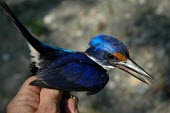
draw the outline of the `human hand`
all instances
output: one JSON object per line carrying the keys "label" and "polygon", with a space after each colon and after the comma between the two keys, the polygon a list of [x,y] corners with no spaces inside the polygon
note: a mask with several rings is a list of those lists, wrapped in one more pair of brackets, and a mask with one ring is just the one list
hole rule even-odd
{"label": "human hand", "polygon": [[[26,80],[17,94],[13,99],[8,105],[7,109],[7,113],[60,113],[59,104],[62,97],[62,91],[50,89],[44,88],[40,88],[35,86],[31,86],[28,84],[32,81],[38,79],[34,76]],[[76,100],[72,98],[69,98],[66,103],[66,109],[67,113],[79,113],[77,106]]]}

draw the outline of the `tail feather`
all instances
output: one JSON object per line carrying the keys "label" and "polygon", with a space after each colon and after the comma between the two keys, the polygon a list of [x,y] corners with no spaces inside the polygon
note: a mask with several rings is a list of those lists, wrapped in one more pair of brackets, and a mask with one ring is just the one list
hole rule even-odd
{"label": "tail feather", "polygon": [[4,11],[8,16],[12,22],[16,27],[22,34],[27,40],[35,50],[36,50],[41,54],[42,54],[53,48],[51,48],[47,45],[44,44],[30,34],[30,33],[24,26],[17,18],[7,5],[5,2],[0,2],[0,5]]}

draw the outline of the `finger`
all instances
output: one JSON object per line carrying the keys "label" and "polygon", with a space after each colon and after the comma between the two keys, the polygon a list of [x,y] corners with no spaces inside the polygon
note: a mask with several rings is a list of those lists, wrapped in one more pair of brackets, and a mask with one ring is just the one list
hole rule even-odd
{"label": "finger", "polygon": [[39,94],[41,89],[38,87],[34,86],[30,86],[29,83],[32,81],[38,79],[34,76],[33,76],[29,78],[23,83],[23,84],[17,94],[12,100],[9,104],[8,107],[9,108],[12,106],[22,106],[26,105],[35,109],[37,109],[39,105]]}
{"label": "finger", "polygon": [[59,108],[59,104],[62,97],[62,91],[52,89],[42,88],[40,94],[40,102],[38,110],[40,113],[43,112],[58,113],[59,113],[60,109]]}
{"label": "finger", "polygon": [[69,98],[67,102],[66,103],[66,109],[67,113],[79,113],[79,111],[77,105],[77,100],[74,98]]}
{"label": "finger", "polygon": [[20,100],[33,101],[38,104],[40,100],[38,99],[40,99],[39,96],[41,89],[40,87],[34,86],[29,85],[30,82],[37,79],[37,77],[35,76],[33,76],[29,78],[24,82],[17,95],[17,98]]}
{"label": "finger", "polygon": [[35,93],[39,94],[41,90],[41,88],[36,86],[33,86],[29,85],[29,83],[37,79],[37,77],[35,76],[31,76],[33,77],[28,78],[23,84],[18,93],[26,93],[26,94],[34,92]]}
{"label": "finger", "polygon": [[40,91],[40,96],[41,102],[39,103],[56,103],[56,104],[60,102],[62,95],[62,91],[52,89],[42,88],[41,93]]}

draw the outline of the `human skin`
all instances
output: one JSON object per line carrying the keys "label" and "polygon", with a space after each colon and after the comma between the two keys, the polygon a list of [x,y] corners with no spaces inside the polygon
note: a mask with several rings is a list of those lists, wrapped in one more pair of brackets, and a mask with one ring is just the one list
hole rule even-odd
{"label": "human skin", "polygon": [[[62,97],[62,91],[52,89],[42,88],[34,86],[30,86],[29,83],[32,81],[38,79],[34,76],[32,76],[25,81],[20,89],[16,95],[11,101],[8,105],[7,108],[7,113],[60,113],[59,104]],[[79,113],[77,106],[77,103],[76,99],[72,98],[69,98],[66,102],[66,109],[67,113]]]}

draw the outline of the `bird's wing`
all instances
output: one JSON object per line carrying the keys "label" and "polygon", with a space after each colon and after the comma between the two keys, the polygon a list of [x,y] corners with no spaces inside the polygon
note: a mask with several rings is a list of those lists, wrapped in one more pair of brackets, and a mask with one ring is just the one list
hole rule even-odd
{"label": "bird's wing", "polygon": [[83,62],[79,62],[73,61],[72,62],[64,64],[59,67],[51,66],[47,66],[50,68],[47,68],[38,72],[38,80],[32,82],[31,85],[34,85],[44,87],[57,89],[67,91],[88,91],[88,93],[86,94],[90,95],[94,94],[100,91],[105,86],[109,79],[109,78],[105,70],[98,66],[95,66],[89,65]]}
{"label": "bird's wing", "polygon": [[30,51],[31,58],[30,71],[35,75],[38,69],[41,68],[42,64],[46,61],[50,62],[49,61],[57,59],[57,58],[62,56],[66,54],[73,53],[74,53],[74,51],[62,49],[62,48],[50,46],[51,50],[47,51],[43,54],[41,54],[33,47],[28,43],[28,44]]}

